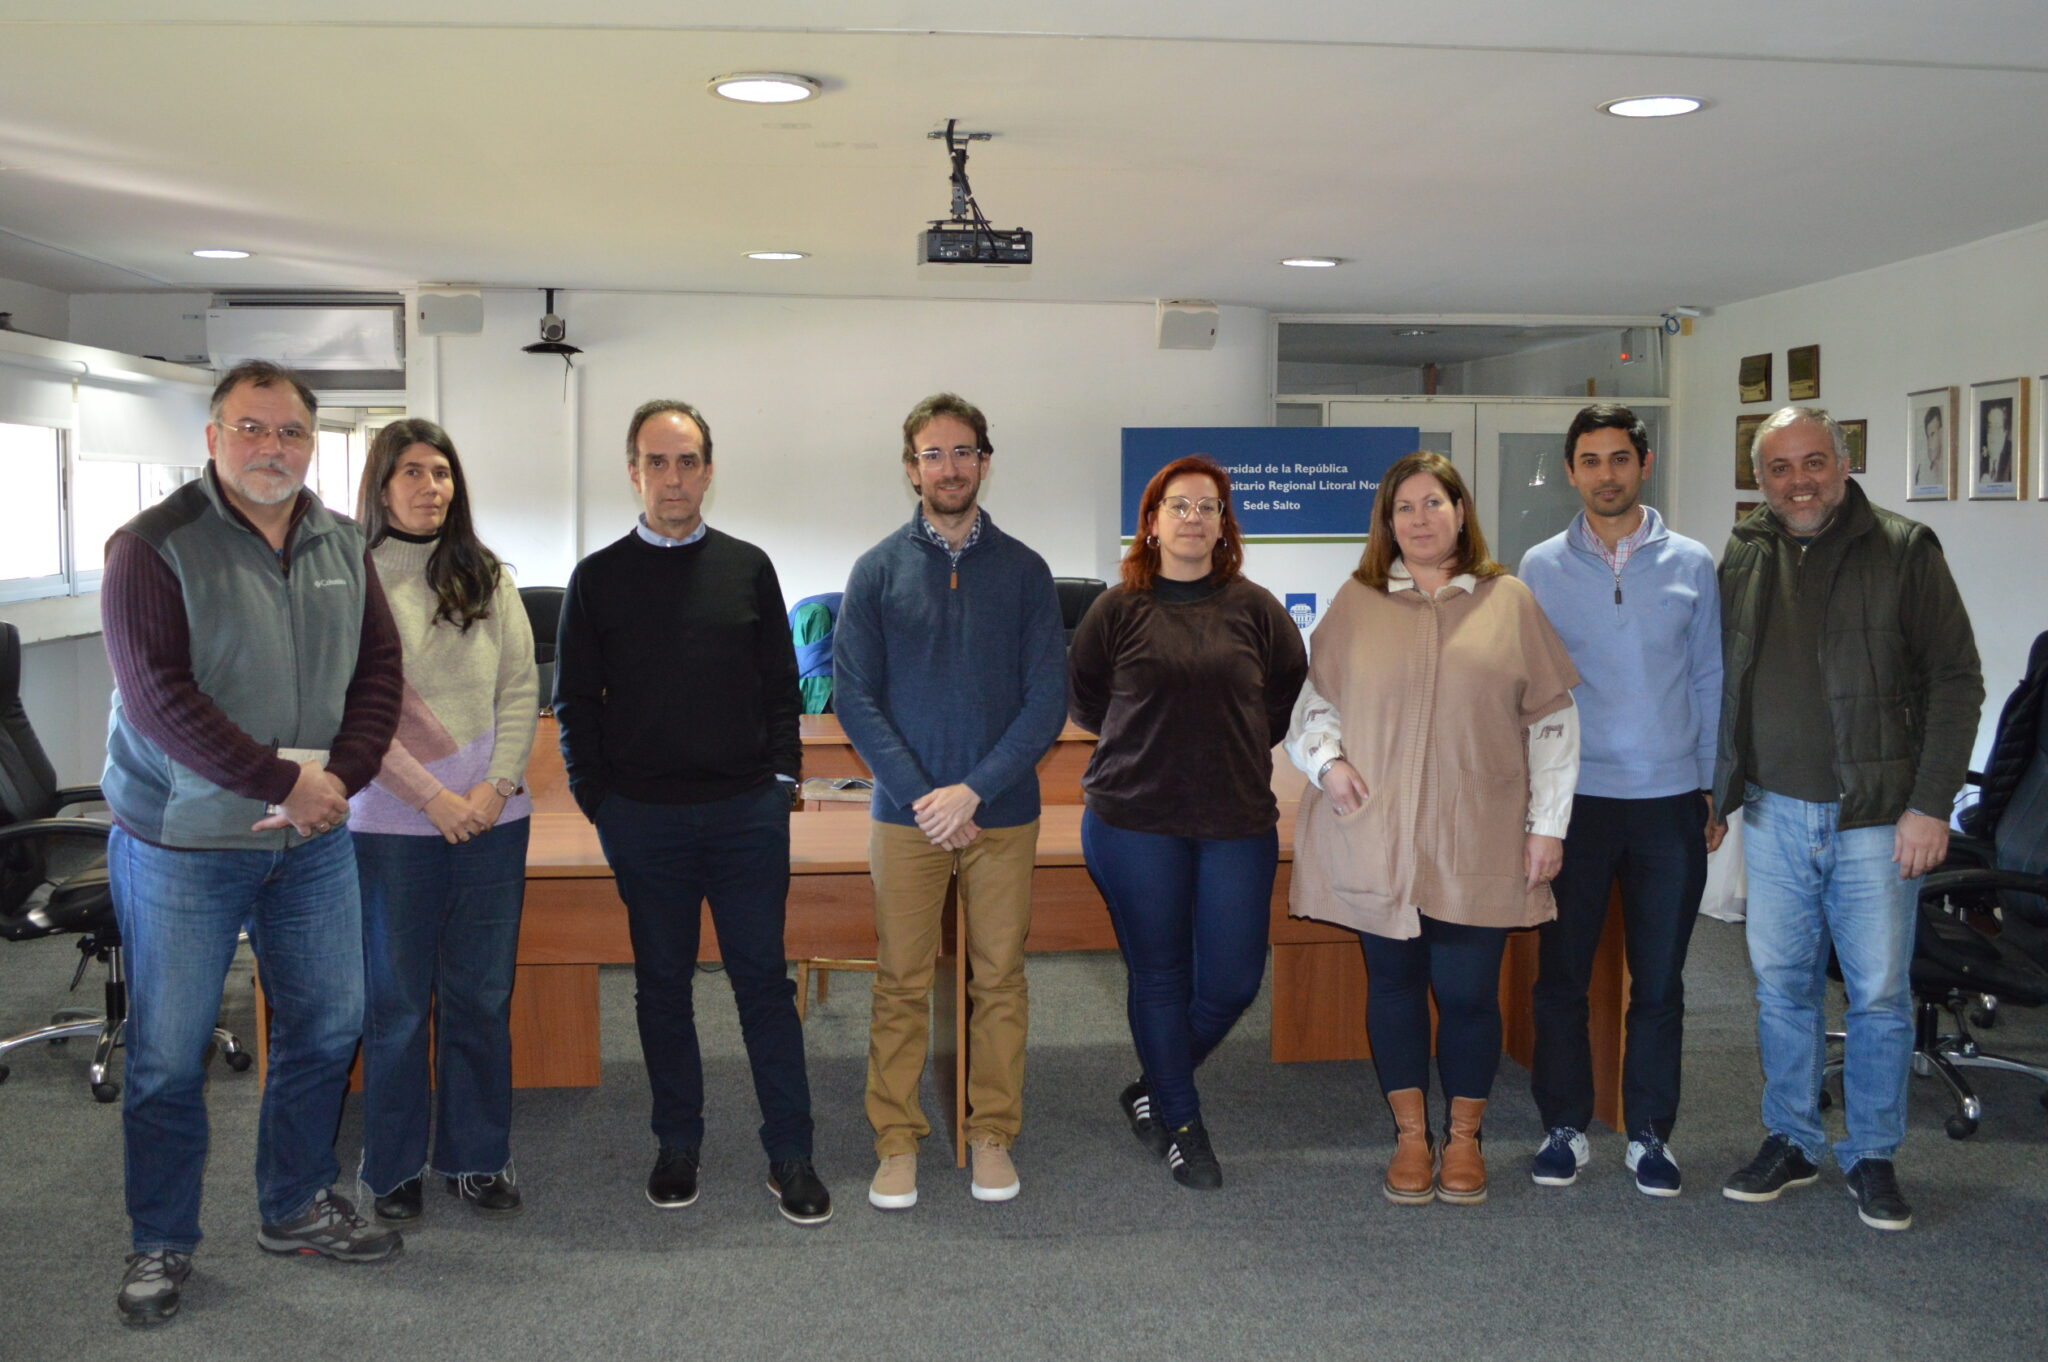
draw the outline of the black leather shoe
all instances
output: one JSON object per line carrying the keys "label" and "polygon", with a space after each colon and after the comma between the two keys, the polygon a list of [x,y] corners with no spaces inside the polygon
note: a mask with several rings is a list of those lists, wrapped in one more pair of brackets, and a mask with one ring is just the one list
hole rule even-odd
{"label": "black leather shoe", "polygon": [[501,1174],[486,1175],[465,1174],[447,1178],[448,1191],[471,1205],[478,1213],[490,1216],[507,1216],[516,1214],[522,1209],[522,1199],[516,1187]]}
{"label": "black leather shoe", "polygon": [[771,1164],[767,1186],[778,1198],[780,1212],[791,1222],[802,1225],[817,1225],[827,1222],[832,1216],[830,1194],[807,1158]]}
{"label": "black leather shoe", "polygon": [[665,1146],[660,1147],[656,1162],[647,1180],[646,1197],[653,1205],[663,1208],[682,1208],[693,1204],[698,1195],[698,1150]]}
{"label": "black leather shoe", "polygon": [[386,1224],[408,1224],[421,1217],[423,1206],[422,1179],[416,1176],[398,1185],[389,1194],[374,1198],[373,1212],[377,1221]]}

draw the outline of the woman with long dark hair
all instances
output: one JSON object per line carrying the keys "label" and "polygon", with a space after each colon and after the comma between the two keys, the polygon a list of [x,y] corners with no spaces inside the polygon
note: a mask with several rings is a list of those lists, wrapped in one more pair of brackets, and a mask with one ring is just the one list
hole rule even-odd
{"label": "woman with long dark hair", "polygon": [[[529,621],[507,571],[475,534],[461,462],[445,430],[429,420],[405,419],[386,426],[372,439],[356,509],[403,643],[405,687],[399,728],[375,780],[352,800],[351,826],[362,886],[366,975],[363,1178],[380,1222],[407,1224],[422,1214],[422,1178],[429,1169],[446,1177],[449,1190],[481,1213],[503,1215],[520,1209],[509,1144],[511,1094],[509,1013],[532,808],[521,786],[538,716],[535,657]],[[429,1022],[435,1061],[430,1157]]]}
{"label": "woman with long dark hair", "polygon": [[1128,973],[1128,1015],[1143,1075],[1121,1093],[1123,1112],[1137,1138],[1168,1163],[1177,1181],[1192,1188],[1219,1188],[1222,1175],[1202,1118],[1193,1073],[1255,998],[1264,974],[1270,897],[1277,867],[1277,804],[1271,788],[1271,748],[1283,737],[1307,668],[1298,628],[1273,595],[1242,577],[1242,547],[1225,470],[1197,455],[1175,461],[1154,475],[1141,497],[1137,536],[1122,561],[1121,583],[1100,596],[1078,628],[1069,656],[1070,715],[1100,738],[1084,778],[1083,848],[1086,864],[1109,910]]}
{"label": "woman with long dark hair", "polygon": [[[1577,771],[1579,734],[1570,689],[1579,681],[1569,656],[1529,590],[1492,558],[1462,477],[1443,455],[1422,451],[1397,460],[1379,484],[1366,550],[1315,628],[1313,663],[1289,733],[1288,752],[1316,787],[1304,791],[1297,820],[1290,912],[1352,928],[1360,937],[1368,972],[1367,1029],[1380,1083],[1396,1124],[1397,1144],[1382,1187],[1396,1204],[1478,1203],[1488,1192],[1479,1135],[1501,1049],[1500,968],[1508,933],[1555,917],[1550,882],[1559,871]],[[1434,1144],[1427,1117],[1432,998],[1436,1006],[1435,1052],[1448,1104],[1446,1141]]]}

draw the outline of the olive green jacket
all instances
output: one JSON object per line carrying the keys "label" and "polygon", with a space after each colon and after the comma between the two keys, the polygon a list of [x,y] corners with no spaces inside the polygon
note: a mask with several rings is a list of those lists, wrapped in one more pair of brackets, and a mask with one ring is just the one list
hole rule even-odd
{"label": "olive green jacket", "polygon": [[[1947,821],[1976,737],[1984,687],[1971,625],[1936,537],[1928,527],[1873,505],[1853,480],[1835,520],[1823,533],[1850,539],[1825,586],[1823,635],[1817,640],[1842,797],[1838,825],[1842,830],[1894,822],[1909,808]],[[1776,571],[1796,566],[1804,549],[1763,506],[1736,524],[1719,568],[1723,631],[1724,679],[1714,796],[1723,819],[1743,804],[1754,670]]]}

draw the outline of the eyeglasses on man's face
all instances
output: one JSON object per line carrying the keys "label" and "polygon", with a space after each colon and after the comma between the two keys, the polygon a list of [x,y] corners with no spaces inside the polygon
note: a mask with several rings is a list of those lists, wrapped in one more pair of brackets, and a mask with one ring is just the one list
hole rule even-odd
{"label": "eyeglasses on man's face", "polygon": [[1165,498],[1160,504],[1161,510],[1175,519],[1184,520],[1195,517],[1208,521],[1218,520],[1223,513],[1224,503],[1220,498],[1209,497],[1196,500],[1177,496]]}
{"label": "eyeglasses on man's face", "polygon": [[250,445],[262,445],[274,435],[282,447],[290,451],[301,452],[312,447],[315,437],[314,432],[296,423],[273,427],[252,419],[238,421],[219,421],[215,423],[221,430],[233,434]]}
{"label": "eyeglasses on man's face", "polygon": [[970,446],[956,446],[948,450],[933,448],[918,449],[915,456],[924,467],[936,467],[947,461],[963,463],[974,463],[982,456],[983,450]]}

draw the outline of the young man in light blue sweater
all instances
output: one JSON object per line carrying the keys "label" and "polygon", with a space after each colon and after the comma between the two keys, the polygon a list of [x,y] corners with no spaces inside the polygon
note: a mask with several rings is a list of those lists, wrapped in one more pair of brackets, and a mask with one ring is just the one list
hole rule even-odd
{"label": "young man in light blue sweater", "polygon": [[1558,917],[1541,928],[1532,1087],[1547,1134],[1530,1165],[1535,1184],[1569,1186],[1591,1157],[1586,1132],[1595,1101],[1588,1038],[1588,986],[1614,883],[1620,881],[1626,954],[1631,976],[1622,1097],[1629,1143],[1624,1160],[1642,1193],[1676,1197],[1682,1179],[1667,1144],[1679,1103],[1685,955],[1704,889],[1707,857],[1721,839],[1711,802],[1722,675],[1721,635],[1714,560],[1703,544],[1671,532],[1639,496],[1655,459],[1642,421],[1626,406],[1598,403],[1579,412],[1565,436],[1567,476],[1585,505],[1566,531],[1528,550],[1519,572],[1563,640],[1582,679],[1573,694],[1581,716],[1581,765],[1561,871],[1553,884]]}
{"label": "young man in light blue sweater", "polygon": [[970,962],[966,1141],[972,1157],[972,1195],[980,1201],[1008,1201],[1021,1187],[1009,1150],[1019,1132],[1028,1006],[1024,964],[1040,806],[1036,764],[1064,726],[1066,698],[1065,637],[1050,571],[1041,556],[999,530],[977,501],[993,453],[983,413],[954,394],[940,393],[919,404],[904,422],[903,466],[919,502],[908,522],[858,559],[847,584],[835,633],[835,709],[853,746],[875,775],[870,846],[878,941],[866,1102],[879,1160],[869,1202],[888,1211],[916,1204],[916,1146],[930,1128],[918,1103],[918,1084],[926,1060],[929,998],[948,885],[956,874]]}

